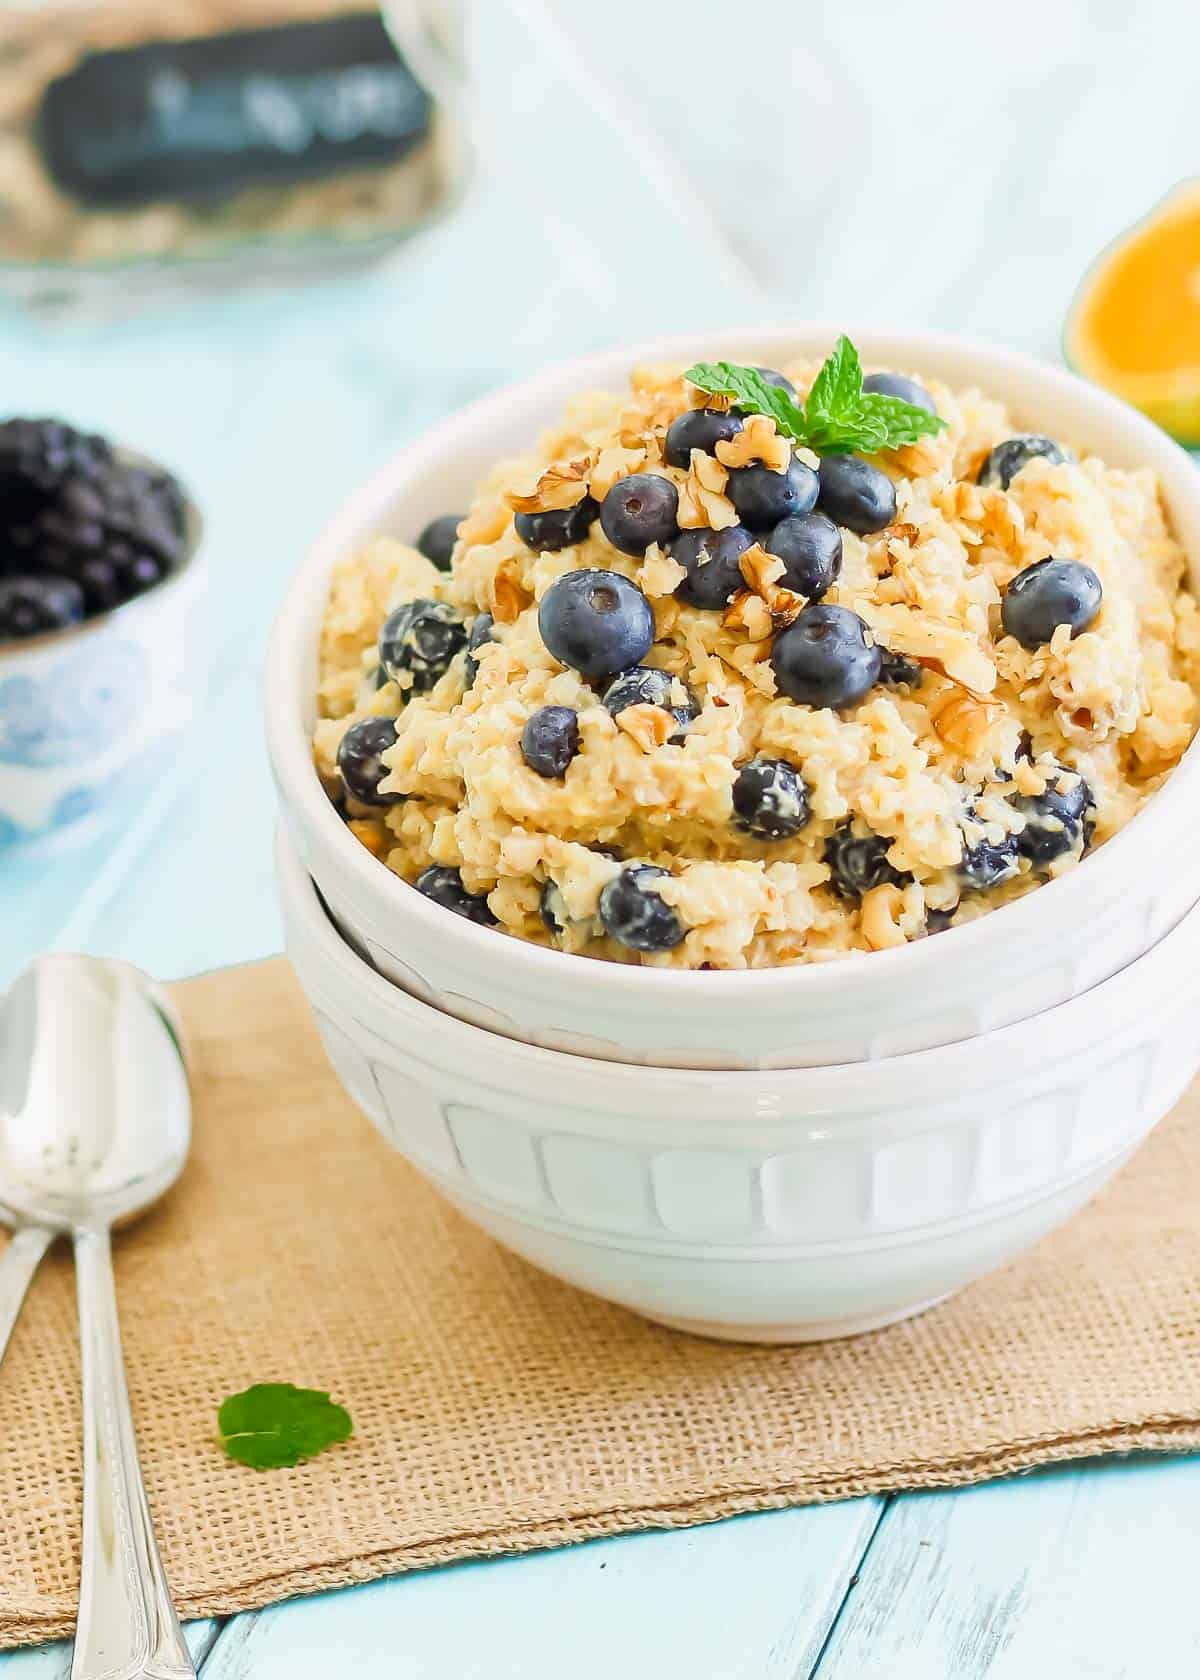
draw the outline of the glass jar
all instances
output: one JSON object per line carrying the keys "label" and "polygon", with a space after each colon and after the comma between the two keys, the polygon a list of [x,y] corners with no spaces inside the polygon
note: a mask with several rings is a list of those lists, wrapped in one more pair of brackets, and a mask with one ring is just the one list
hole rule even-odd
{"label": "glass jar", "polygon": [[[150,289],[341,265],[388,251],[401,239],[446,213],[464,185],[469,155],[455,101],[457,0],[409,0],[384,9],[355,0],[51,0],[0,5],[0,290],[38,304],[127,297]],[[396,43],[409,40],[413,63]]]}

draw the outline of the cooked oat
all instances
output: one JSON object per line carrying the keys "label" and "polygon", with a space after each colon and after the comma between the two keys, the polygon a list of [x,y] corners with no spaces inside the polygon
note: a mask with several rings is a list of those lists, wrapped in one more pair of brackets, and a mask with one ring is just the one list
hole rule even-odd
{"label": "cooked oat", "polygon": [[[876,458],[896,484],[896,521],[868,538],[843,529],[843,568],[824,601],[853,610],[914,681],[882,681],[844,713],[795,704],[777,694],[770,641],[800,608],[760,546],[744,555],[745,589],[722,611],[699,610],[675,596],[682,569],[656,545],[642,559],[616,551],[594,520],[582,542],[537,553],[516,534],[513,509],[568,509],[632,473],[660,473],[680,491],[679,525],[721,528],[737,518],[724,490],[727,471],[752,459],[785,465],[770,421],[748,423],[737,447],[693,454],[688,470],[664,465],[664,435],[673,418],[705,401],[674,368],[637,369],[625,394],[585,393],[527,457],[500,463],[485,479],[463,524],[449,576],[402,543],[383,537],[336,568],[324,625],[315,762],[332,795],[341,799],[335,751],[347,725],[367,715],[398,715],[383,808],[342,807],[366,845],[409,882],[432,864],[454,867],[510,934],[586,955],[674,967],[758,968],[886,948],[925,935],[931,910],[970,919],[1029,891],[1125,824],[1176,764],[1196,728],[1200,630],[1180,548],[1167,527],[1153,472],[1113,470],[1100,460],[1031,461],[1004,492],[972,481],[986,453],[1016,430],[1001,404],[926,380],[948,425],[941,435]],[[609,716],[599,690],[553,659],[539,636],[537,604],[560,575],[579,568],[608,568],[637,581],[654,608],[656,641],[646,662],[676,675],[701,709],[682,733],[652,705]],[[468,689],[461,655],[429,693],[407,701],[393,680],[376,687],[377,638],[388,609],[420,595],[497,619]],[[1065,626],[1032,652],[1002,632],[1001,594],[1020,569],[1049,556],[1086,561],[1104,585],[1100,616],[1073,639]],[[671,873],[656,887],[688,932],[675,948],[640,954],[606,935],[598,919],[600,893],[624,863],[655,863]],[[765,839],[737,828],[730,795],[739,767],[755,756],[786,760],[805,781],[812,816],[793,838]],[[519,740],[529,715],[547,704],[577,710],[581,746],[562,779],[545,779],[523,764]],[[884,876],[857,896],[830,880],[834,831],[886,842]],[[1095,804],[1068,848],[1031,804],[1049,793],[1068,805],[1082,778]],[[783,368],[803,394],[816,365]],[[556,911],[545,921],[540,907],[549,882]]]}

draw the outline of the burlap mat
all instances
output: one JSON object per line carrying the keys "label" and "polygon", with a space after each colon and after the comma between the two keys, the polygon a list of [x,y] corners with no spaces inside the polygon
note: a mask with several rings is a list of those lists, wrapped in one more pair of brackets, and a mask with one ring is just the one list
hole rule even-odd
{"label": "burlap mat", "polygon": [[[968,1482],[1039,1463],[1104,1452],[1200,1445],[1200,1141],[1195,1090],[1100,1201],[1029,1257],[922,1318],[864,1339],[793,1349],[731,1348],[660,1330],[545,1278],[473,1230],[380,1141],[338,1088],[289,970],[280,960],[189,981],[177,991],[196,1057],[195,1154],[179,1190],[117,1247],[117,1271],[132,1396],[149,1490],[170,1579],[184,1616],[227,1611],[425,1565],[878,1490]],[[70,1260],[56,1254],[38,1279],[0,1375],[0,1644],[33,1643],[71,1630],[77,1581],[80,1483],[77,1350]],[[299,1469],[257,1473],[228,1461],[214,1442],[216,1406],[230,1391],[274,1378],[328,1389],[353,1412],[355,1439]]]}

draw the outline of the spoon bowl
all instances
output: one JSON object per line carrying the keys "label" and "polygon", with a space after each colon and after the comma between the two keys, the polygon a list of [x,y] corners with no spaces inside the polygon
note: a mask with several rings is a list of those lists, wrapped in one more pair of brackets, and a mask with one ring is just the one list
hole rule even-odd
{"label": "spoon bowl", "polygon": [[110,1228],[143,1212],[176,1181],[185,1164],[191,1137],[190,1093],[179,1033],[164,993],[147,977],[127,964],[78,955],[52,954],[35,960],[0,1002],[0,1220],[13,1225],[29,1248],[8,1303],[40,1259],[41,1246],[56,1232],[70,1233],[74,1247],[80,1325],[83,1402],[83,1524],[79,1608],[71,1680],[194,1679],[195,1672],[170,1595],[142,1480],[122,1359],[110,1244]]}

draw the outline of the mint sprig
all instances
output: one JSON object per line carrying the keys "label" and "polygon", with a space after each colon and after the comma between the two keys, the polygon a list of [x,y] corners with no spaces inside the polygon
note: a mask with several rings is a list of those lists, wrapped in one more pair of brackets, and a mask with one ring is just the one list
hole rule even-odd
{"label": "mint sprig", "polygon": [[764,378],[755,368],[729,362],[697,363],[687,370],[684,378],[706,393],[730,398],[744,411],[769,416],[782,434],[820,454],[837,453],[872,454],[914,443],[924,436],[937,435],[947,424],[942,417],[890,395],[863,390],[861,361],[849,337],[842,335],[820,370],[803,405]]}
{"label": "mint sprig", "polygon": [[221,1445],[230,1457],[256,1470],[293,1466],[350,1437],[353,1425],[348,1411],[332,1402],[327,1392],[297,1387],[289,1383],[257,1384],[225,1400],[218,1411],[218,1428]]}

